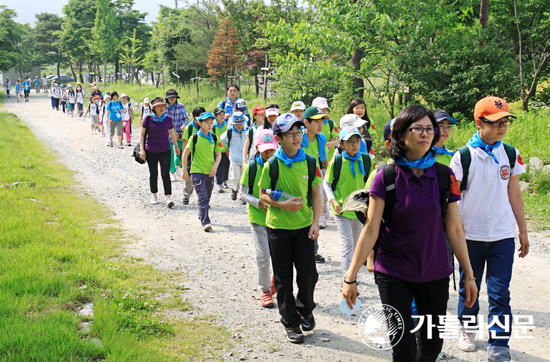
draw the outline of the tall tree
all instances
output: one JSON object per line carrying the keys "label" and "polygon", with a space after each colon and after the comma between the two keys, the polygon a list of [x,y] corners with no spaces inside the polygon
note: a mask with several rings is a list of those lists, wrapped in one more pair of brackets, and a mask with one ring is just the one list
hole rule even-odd
{"label": "tall tree", "polygon": [[115,30],[117,26],[117,21],[114,15],[112,5],[110,0],[97,0],[97,8],[94,25],[92,29],[93,42],[91,44],[93,50],[103,61],[103,76],[104,86],[106,83],[106,71],[108,58],[111,56],[117,47],[117,39],[115,36]]}
{"label": "tall tree", "polygon": [[207,66],[209,75],[211,76],[211,81],[218,81],[221,75],[226,76],[232,73],[236,68],[242,64],[242,53],[240,45],[240,40],[237,33],[237,29],[229,19],[224,19],[219,22],[218,30],[209,51]]}
{"label": "tall tree", "polygon": [[37,20],[35,23],[35,45],[37,52],[35,61],[37,65],[56,64],[58,78],[60,75],[60,67],[62,60],[62,50],[60,40],[62,29],[63,19],[56,14],[48,13],[41,13],[36,15]]}
{"label": "tall tree", "polygon": [[18,43],[20,42],[19,25],[13,20],[17,15],[15,11],[6,7],[3,4],[0,8],[0,71],[7,71],[15,65],[18,55]]}
{"label": "tall tree", "polygon": [[134,29],[133,37],[127,37],[127,41],[125,45],[123,45],[121,54],[120,55],[120,60],[122,63],[127,65],[130,71],[132,85],[135,78],[141,88],[141,83],[139,77],[137,76],[136,69],[140,67],[143,61],[144,57],[143,55],[138,55],[141,49],[140,43],[142,43],[142,41],[136,37],[136,29]]}

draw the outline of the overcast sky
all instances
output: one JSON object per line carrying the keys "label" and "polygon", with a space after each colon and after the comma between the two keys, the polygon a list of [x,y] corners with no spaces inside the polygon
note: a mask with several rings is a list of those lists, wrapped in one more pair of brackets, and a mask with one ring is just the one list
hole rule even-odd
{"label": "overcast sky", "polygon": [[[67,0],[0,0],[0,5],[6,5],[7,7],[16,11],[18,15],[16,21],[20,23],[29,23],[34,24],[36,19],[35,14],[44,12],[55,13],[62,16],[62,7],[69,1]],[[160,3],[161,4],[166,6],[175,7],[175,0],[134,0],[134,8],[142,12],[147,12],[150,14],[145,18],[148,23],[156,19]],[[181,8],[183,1],[179,0]]]}

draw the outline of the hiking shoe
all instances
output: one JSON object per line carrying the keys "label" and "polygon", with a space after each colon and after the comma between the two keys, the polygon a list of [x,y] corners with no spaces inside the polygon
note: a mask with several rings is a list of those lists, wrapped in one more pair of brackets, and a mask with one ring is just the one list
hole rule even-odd
{"label": "hiking shoe", "polygon": [[120,144],[119,144],[118,148],[120,149],[124,149],[124,147],[122,143]]}
{"label": "hiking shoe", "polygon": [[461,329],[459,336],[458,343],[458,348],[463,351],[468,352],[472,352],[474,351],[476,347],[475,342],[475,333],[466,331],[465,329]]}
{"label": "hiking shoe", "polygon": [[304,336],[300,327],[296,327],[285,327],[285,331],[287,335],[287,340],[293,343],[299,344],[304,342]]}
{"label": "hiking shoe", "polygon": [[206,224],[208,225],[204,225],[203,230],[203,231],[208,232],[209,232],[213,229],[212,228],[211,224]]}
{"label": "hiking shoe", "polygon": [[325,263],[325,258],[323,257],[319,254],[315,254],[315,262],[318,263]]}
{"label": "hiking shoe", "polygon": [[310,331],[314,329],[315,327],[315,320],[313,314],[308,314],[306,315],[300,315],[301,319],[301,324],[303,332],[304,331]]}
{"label": "hiking shoe", "polygon": [[224,181],[223,185],[224,189],[229,189],[229,187],[227,183],[227,181]]}
{"label": "hiking shoe", "polygon": [[237,201],[237,193],[238,193],[236,190],[232,190],[231,200],[235,201],[236,199]]}
{"label": "hiking shoe", "polygon": [[218,193],[223,193],[225,192],[223,188],[223,184],[219,184],[221,185],[218,185],[217,190]]}
{"label": "hiking shoe", "polygon": [[132,146],[131,143],[128,143],[127,146],[130,147]]}
{"label": "hiking shoe", "polygon": [[172,208],[174,206],[174,202],[172,201],[171,197],[170,197],[166,199],[166,203],[168,208]]}
{"label": "hiking shoe", "polygon": [[326,220],[327,219],[323,216],[320,216],[319,221],[319,228],[321,229],[325,229],[327,225]]}
{"label": "hiking shoe", "polygon": [[183,200],[183,205],[188,205],[189,203],[189,198],[184,197]]}
{"label": "hiking shoe", "polygon": [[271,282],[272,286],[271,284],[270,290],[273,296],[274,295],[277,293],[274,281],[274,275],[272,275]]}
{"label": "hiking shoe", "polygon": [[158,196],[156,195],[152,195],[150,202],[150,203],[154,205],[158,204]]}
{"label": "hiking shoe", "polygon": [[269,291],[263,292],[260,298],[262,306],[266,308],[271,308],[274,306],[274,302],[272,297],[272,293]]}
{"label": "hiking shoe", "polygon": [[176,173],[174,172],[175,173],[170,173],[170,178],[171,182],[176,182]]}

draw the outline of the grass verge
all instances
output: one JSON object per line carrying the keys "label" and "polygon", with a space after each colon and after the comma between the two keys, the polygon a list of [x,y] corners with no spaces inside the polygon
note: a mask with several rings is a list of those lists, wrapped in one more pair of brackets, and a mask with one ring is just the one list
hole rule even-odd
{"label": "grass verge", "polygon": [[[5,131],[0,147],[0,228],[0,361],[178,361],[206,359],[221,359],[217,352],[231,344],[228,332],[204,321],[170,320],[166,317],[168,311],[184,310],[189,307],[183,295],[177,300],[163,296],[178,294],[182,287],[139,259],[124,257],[121,242],[125,237],[124,233],[109,216],[109,209],[93,200],[81,197],[81,192],[75,188],[73,173],[57,162],[55,158],[13,114],[0,113],[0,129]],[[77,313],[83,305],[90,302],[94,303],[94,317],[82,317]],[[82,321],[92,321],[91,328],[83,328]]]}

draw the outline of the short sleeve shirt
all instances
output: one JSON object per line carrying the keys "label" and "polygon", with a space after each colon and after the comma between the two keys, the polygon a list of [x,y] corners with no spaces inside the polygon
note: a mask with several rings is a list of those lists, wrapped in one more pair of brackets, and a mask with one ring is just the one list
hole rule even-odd
{"label": "short sleeve shirt", "polygon": [[[441,213],[439,189],[435,166],[426,169],[424,175],[418,177],[408,168],[403,168],[396,166],[396,198],[388,223],[385,228],[382,237],[375,264],[375,270],[402,280],[419,283],[433,281],[446,277],[452,273],[452,268],[450,264]],[[383,172],[378,172],[375,176],[369,195],[386,200],[386,187],[384,183]],[[451,172],[449,203],[460,201],[460,192],[453,173]]]}
{"label": "short sleeve shirt", "polygon": [[[327,121],[329,120],[325,121],[321,132],[326,138],[328,143],[332,138],[336,137],[339,137],[339,130],[333,120],[334,127],[331,132],[329,121]],[[330,161],[333,157],[335,152],[335,148],[331,148],[327,153],[327,157]]]}
{"label": "short sleeve shirt", "polygon": [[[318,139],[316,135],[314,141],[310,141],[308,145],[308,148],[303,147],[305,152],[310,155],[316,158],[316,162],[318,167],[320,167],[320,158],[319,143]],[[326,142],[325,144],[325,153],[328,158],[328,151],[327,153]],[[323,137],[325,135],[321,134],[317,136]],[[305,133],[303,136],[305,139],[307,136]],[[303,142],[302,145],[304,144]]]}
{"label": "short sleeve shirt", "polygon": [[127,104],[123,104],[123,108],[121,109],[122,115],[122,119],[123,121],[127,121],[130,120],[130,116],[129,112],[131,108],[132,107],[130,103],[125,103]]}
{"label": "short sleeve shirt", "polygon": [[112,121],[121,121],[122,119],[122,102],[118,101],[116,103],[112,101],[111,100],[108,104],[106,109],[110,111],[109,115],[109,119]]}
{"label": "short sleeve shirt", "polygon": [[185,129],[183,136],[183,139],[187,141],[188,141],[190,137],[194,134],[198,132],[198,128],[193,121],[189,123]]}
{"label": "short sleeve shirt", "polygon": [[[248,221],[259,225],[266,226],[266,221],[267,211],[262,207],[259,209],[249,204],[248,207]],[[257,171],[253,183],[254,186],[253,190],[248,190],[249,194],[259,199],[260,198],[258,185],[262,174],[263,166],[256,162],[257,167]],[[242,177],[240,181],[241,184],[247,187],[249,186],[249,179],[250,175],[249,170],[249,163],[247,163],[244,168]]]}
{"label": "short sleeve shirt", "polygon": [[[145,149],[152,152],[158,152],[158,153],[170,151],[169,134],[169,130],[173,128],[172,118],[168,116],[161,122],[155,122],[152,116],[149,116],[144,119],[142,123],[142,127],[148,128],[147,133],[147,137],[145,143]],[[147,127],[147,119],[150,121]]]}
{"label": "short sleeve shirt", "polygon": [[[296,197],[301,197],[303,202],[302,208],[296,212],[291,211],[276,207],[270,206],[267,211],[266,224],[269,228],[275,229],[296,230],[310,226],[313,222],[313,209],[307,204],[308,174],[307,161],[297,162],[293,163],[293,167],[291,169],[278,159],[279,166],[279,177],[277,183],[276,188]],[[263,168],[262,175],[258,186],[264,189],[269,189],[271,186],[271,179],[269,175],[269,163],[266,162]],[[312,187],[318,185],[322,182],[319,169],[317,167],[317,175],[312,183]]]}
{"label": "short sleeve shirt", "polygon": [[193,173],[210,174],[210,172],[215,163],[214,152],[220,152],[223,146],[219,138],[215,144],[213,144],[206,138],[198,134],[197,135],[197,140],[196,145],[193,145],[193,137],[190,138],[187,144],[186,148],[190,149],[193,156],[192,161],[190,172],[191,174]]}
{"label": "short sleeve shirt", "polygon": [[[334,192],[335,199],[341,207],[343,204],[345,199],[353,192],[357,190],[365,188],[365,180],[359,169],[359,161],[351,161],[342,157],[342,166],[339,179]],[[329,163],[324,180],[331,184],[332,184],[334,177],[334,169],[335,157],[329,161]],[[350,219],[356,219],[356,214],[352,211],[346,211],[341,215]],[[371,161],[371,168],[365,171],[369,176],[374,170],[374,163]],[[351,162],[354,162],[355,174],[355,178],[351,169]],[[333,205],[331,205],[334,215],[337,215]]]}
{"label": "short sleeve shirt", "polygon": [[[220,138],[222,134],[226,132],[227,130],[228,122],[224,122],[225,124],[221,127],[216,126],[218,125],[218,124],[217,120],[216,120],[212,129],[212,132],[218,136],[218,138]],[[221,151],[222,153],[227,151],[228,147],[229,146],[224,145]]]}
{"label": "short sleeve shirt", "polygon": [[[499,164],[482,149],[469,146],[471,160],[467,184],[467,189],[463,191],[461,200],[458,205],[459,212],[465,228],[466,239],[470,240],[490,242],[515,237],[515,230],[516,220],[509,201],[508,188],[510,178],[525,172],[525,167],[518,150],[516,148],[516,161],[513,170],[503,145],[493,150],[493,154],[498,158]],[[463,173],[460,153],[456,152],[452,159],[451,167],[455,174],[458,181],[462,181]]]}

